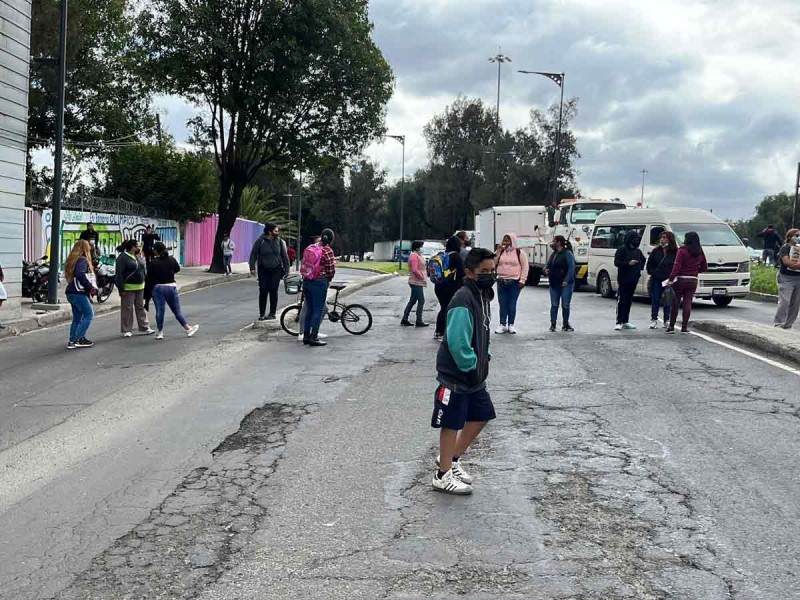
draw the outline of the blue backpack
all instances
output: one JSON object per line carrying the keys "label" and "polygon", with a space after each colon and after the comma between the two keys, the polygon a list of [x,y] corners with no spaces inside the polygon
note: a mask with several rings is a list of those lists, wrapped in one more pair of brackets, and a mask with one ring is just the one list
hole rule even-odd
{"label": "blue backpack", "polygon": [[440,284],[446,281],[450,281],[455,280],[456,271],[450,267],[450,253],[442,251],[430,258],[427,265],[427,273],[429,278],[435,285]]}

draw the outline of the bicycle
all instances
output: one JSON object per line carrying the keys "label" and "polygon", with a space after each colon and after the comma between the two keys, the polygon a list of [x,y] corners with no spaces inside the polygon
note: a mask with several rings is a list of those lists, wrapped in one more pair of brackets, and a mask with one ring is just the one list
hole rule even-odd
{"label": "bicycle", "polygon": [[[363,335],[369,331],[373,322],[372,314],[367,308],[359,304],[344,304],[339,301],[340,291],[346,288],[346,284],[331,283],[328,288],[336,291],[334,300],[326,302],[326,315],[332,323],[340,322],[347,332],[354,335]],[[300,332],[299,319],[304,301],[304,296],[301,290],[299,302],[284,309],[281,314],[280,321],[282,329],[290,335],[299,336]],[[331,306],[333,310],[328,310],[327,306]]]}

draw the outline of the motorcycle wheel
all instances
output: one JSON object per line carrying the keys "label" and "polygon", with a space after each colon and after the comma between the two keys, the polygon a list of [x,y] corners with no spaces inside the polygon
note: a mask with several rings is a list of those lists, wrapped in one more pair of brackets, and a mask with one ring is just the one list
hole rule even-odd
{"label": "motorcycle wheel", "polygon": [[46,303],[48,294],[46,289],[38,290],[33,293],[32,297],[35,302],[40,303]]}
{"label": "motorcycle wheel", "polygon": [[104,287],[98,291],[96,298],[98,303],[103,303],[107,301],[110,297],[113,291],[113,284]]}

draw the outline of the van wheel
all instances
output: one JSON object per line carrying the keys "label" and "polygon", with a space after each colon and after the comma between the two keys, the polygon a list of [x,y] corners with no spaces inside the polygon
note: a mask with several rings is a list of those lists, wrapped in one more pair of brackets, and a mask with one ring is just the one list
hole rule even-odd
{"label": "van wheel", "polygon": [[601,272],[598,278],[597,288],[598,292],[602,297],[607,298],[614,298],[615,295],[613,289],[609,275],[605,272]]}
{"label": "van wheel", "polygon": [[720,307],[726,307],[730,305],[733,299],[730,297],[718,296],[712,298],[713,302]]}
{"label": "van wheel", "polygon": [[542,270],[538,268],[533,267],[529,269],[529,273],[527,281],[527,285],[535,287],[539,285],[541,278],[542,274]]}

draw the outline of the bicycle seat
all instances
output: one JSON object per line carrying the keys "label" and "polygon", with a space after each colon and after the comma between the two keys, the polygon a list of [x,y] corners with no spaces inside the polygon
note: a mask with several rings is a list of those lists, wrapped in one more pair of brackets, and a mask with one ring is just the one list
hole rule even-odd
{"label": "bicycle seat", "polygon": [[348,284],[344,283],[331,283],[328,288],[335,290],[340,291],[346,288]]}

